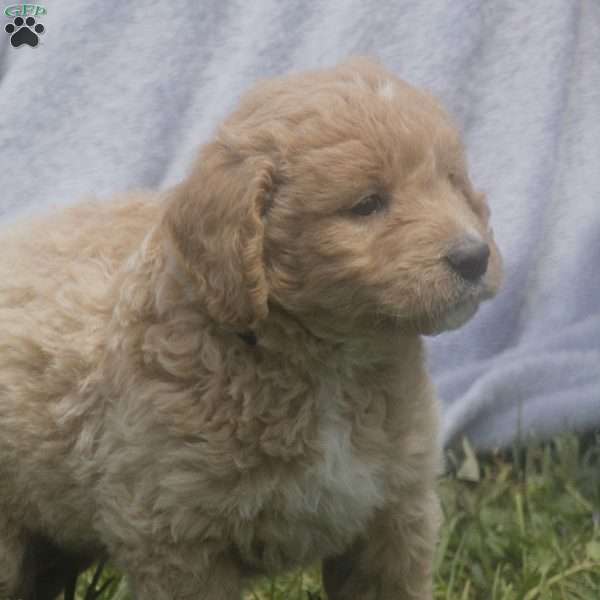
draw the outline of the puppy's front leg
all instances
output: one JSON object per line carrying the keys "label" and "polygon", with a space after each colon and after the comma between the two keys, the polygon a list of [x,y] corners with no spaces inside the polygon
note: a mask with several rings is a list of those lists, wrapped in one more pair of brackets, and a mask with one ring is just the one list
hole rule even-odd
{"label": "puppy's front leg", "polygon": [[432,565],[439,520],[439,504],[435,492],[424,492],[414,493],[402,503],[379,512],[373,520],[366,533],[346,554],[325,560],[323,564],[323,581],[329,600],[432,600]]}
{"label": "puppy's front leg", "polygon": [[24,535],[20,533],[16,527],[11,526],[6,517],[0,513],[0,599],[11,598],[15,595],[19,597],[28,597],[32,593],[28,589],[34,586],[27,581],[23,581],[23,578],[33,580],[33,576],[27,577],[24,569],[25,565],[26,546]]}
{"label": "puppy's front leg", "polygon": [[239,570],[233,564],[226,560],[217,560],[208,565],[202,572],[195,569],[193,573],[162,564],[154,570],[148,563],[135,574],[130,576],[130,582],[135,600],[240,600],[242,587]]}

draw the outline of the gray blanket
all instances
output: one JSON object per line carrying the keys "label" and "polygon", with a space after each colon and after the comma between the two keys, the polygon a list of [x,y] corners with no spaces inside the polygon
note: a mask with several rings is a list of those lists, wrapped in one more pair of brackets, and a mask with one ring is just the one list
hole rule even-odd
{"label": "gray blanket", "polygon": [[39,213],[92,194],[104,198],[117,191],[140,187],[166,188],[182,178],[198,145],[209,138],[216,124],[235,104],[241,92],[256,79],[305,68],[331,65],[352,54],[373,54],[403,78],[432,90],[446,105],[464,131],[474,180],[488,193],[497,239],[504,253],[508,278],[502,294],[462,330],[428,340],[431,366],[444,407],[444,440],[449,445],[465,434],[479,447],[508,444],[518,435],[549,435],[560,430],[600,425],[600,4],[593,0],[439,0],[425,1],[393,0],[281,1],[201,0],[122,2],[44,1],[27,36],[22,32],[12,42],[40,38],[37,46],[10,44],[20,30],[14,16],[0,16],[0,216],[6,221],[25,213]]}

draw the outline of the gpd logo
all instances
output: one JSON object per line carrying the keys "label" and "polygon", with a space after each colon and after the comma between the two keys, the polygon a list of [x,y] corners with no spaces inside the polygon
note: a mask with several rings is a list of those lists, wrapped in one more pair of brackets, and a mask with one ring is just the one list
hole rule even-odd
{"label": "gpd logo", "polygon": [[34,47],[39,43],[39,34],[43,33],[45,29],[41,23],[36,23],[35,17],[39,17],[47,14],[46,8],[40,5],[32,4],[17,4],[5,7],[4,14],[8,17],[13,17],[13,23],[8,23],[5,27],[5,31],[11,35],[10,40],[12,46],[17,47],[25,44]]}

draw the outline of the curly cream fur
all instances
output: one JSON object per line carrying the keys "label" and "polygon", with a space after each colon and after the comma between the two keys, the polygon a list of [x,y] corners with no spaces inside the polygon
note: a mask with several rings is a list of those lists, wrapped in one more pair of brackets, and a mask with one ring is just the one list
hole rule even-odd
{"label": "curly cream fur", "polygon": [[[166,195],[132,194],[104,203],[91,201],[1,233],[0,285],[0,597],[50,600],[64,584],[67,563],[75,569],[106,555],[127,573],[137,598],[160,600],[235,600],[247,578],[324,560],[324,583],[331,600],[431,599],[431,560],[439,518],[434,483],[437,466],[437,408],[424,368],[420,334],[435,333],[466,320],[499,286],[500,264],[483,198],[470,187],[458,135],[436,102],[370,61],[358,59],[332,69],[262,83],[249,93],[201,153],[187,180]],[[488,272],[479,284],[466,284],[450,270],[444,257],[457,238],[475,231],[492,248]],[[362,198],[376,192],[388,199],[386,208],[363,218],[350,210]],[[250,331],[257,337],[254,347],[239,336]]]}

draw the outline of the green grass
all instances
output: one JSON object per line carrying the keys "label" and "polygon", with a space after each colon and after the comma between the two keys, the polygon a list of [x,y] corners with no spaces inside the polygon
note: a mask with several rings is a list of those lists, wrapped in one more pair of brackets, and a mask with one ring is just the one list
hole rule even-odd
{"label": "green grass", "polygon": [[[564,436],[551,443],[477,458],[467,443],[459,456],[449,455],[450,473],[440,480],[440,490],[445,517],[436,560],[435,600],[598,600],[600,596],[600,435],[582,437]],[[246,600],[321,600],[319,572],[315,569],[257,583],[246,595]],[[115,573],[109,573],[114,578],[99,600],[130,600],[125,585]],[[80,583],[78,599],[83,600],[91,576],[90,572]]]}

